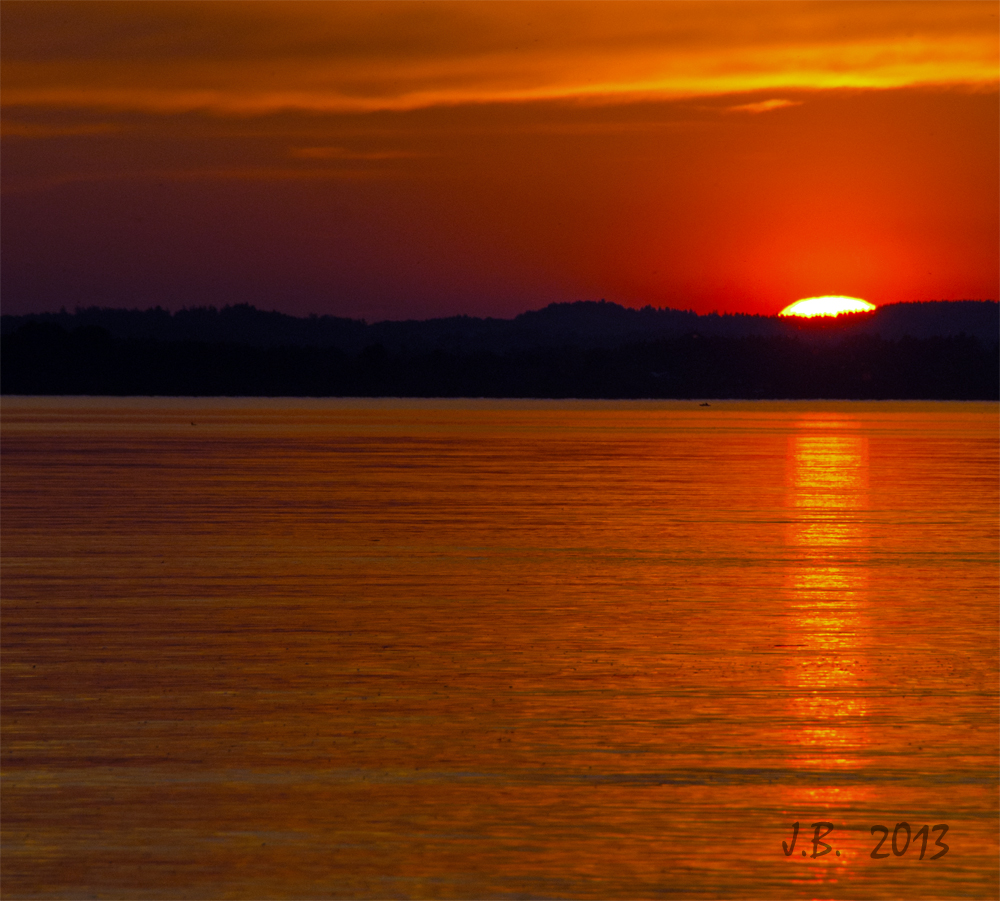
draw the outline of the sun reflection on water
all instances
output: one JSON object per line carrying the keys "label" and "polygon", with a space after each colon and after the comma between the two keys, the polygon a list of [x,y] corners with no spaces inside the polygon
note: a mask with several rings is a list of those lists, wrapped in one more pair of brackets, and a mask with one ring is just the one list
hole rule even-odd
{"label": "sun reflection on water", "polygon": [[[785,575],[785,596],[794,632],[787,640],[794,650],[786,664],[789,713],[785,743],[791,768],[811,772],[847,772],[861,767],[864,751],[869,742],[868,705],[864,690],[867,665],[865,650],[868,622],[867,532],[864,515],[868,507],[868,446],[859,424],[847,418],[822,420],[804,419],[789,437],[787,457],[787,506],[790,513],[786,541],[792,551]],[[794,788],[788,800],[796,809],[808,807],[817,816],[826,809],[856,802],[871,793],[865,785],[829,784]]]}

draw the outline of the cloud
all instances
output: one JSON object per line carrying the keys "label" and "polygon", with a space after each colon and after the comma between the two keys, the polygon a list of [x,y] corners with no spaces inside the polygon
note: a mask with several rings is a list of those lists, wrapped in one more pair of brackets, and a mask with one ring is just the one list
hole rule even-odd
{"label": "cloud", "polygon": [[289,155],[295,159],[315,160],[358,161],[374,161],[393,160],[413,158],[418,155],[412,152],[384,150],[378,151],[367,151],[353,150],[339,146],[312,146],[291,148]]}
{"label": "cloud", "polygon": [[5,138],[16,138],[33,139],[57,137],[74,137],[98,135],[105,135],[122,131],[122,126],[109,123],[91,123],[56,125],[25,122],[10,120],[4,120],[0,125],[0,134]]}
{"label": "cloud", "polygon": [[754,3],[308,3],[184,4],[150,3],[10,4],[4,8],[3,101],[6,107],[24,106],[253,115],[283,110],[338,111],[403,110],[447,105],[562,99],[598,102],[652,98],[696,97],[760,91],[837,88],[890,88],[920,85],[996,86],[1000,54],[995,4],[958,2]]}
{"label": "cloud", "polygon": [[727,112],[740,112],[744,113],[757,114],[791,106],[797,106],[802,104],[802,101],[795,101],[784,99],[771,99],[762,101],[726,107]]}

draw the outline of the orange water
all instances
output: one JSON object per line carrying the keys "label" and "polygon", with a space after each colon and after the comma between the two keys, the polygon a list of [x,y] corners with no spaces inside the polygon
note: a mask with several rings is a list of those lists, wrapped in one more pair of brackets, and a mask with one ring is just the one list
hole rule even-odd
{"label": "orange water", "polygon": [[[743,403],[82,399],[5,398],[2,407],[3,719],[2,886],[4,898],[495,898],[990,898],[998,896],[998,406],[968,403]],[[917,836],[900,857],[891,852],[894,828],[949,825],[943,858],[932,831],[921,861]],[[812,859],[813,822],[832,822],[831,853]],[[876,824],[888,827],[887,859],[871,860]],[[796,821],[801,825],[792,855],[782,853]]]}

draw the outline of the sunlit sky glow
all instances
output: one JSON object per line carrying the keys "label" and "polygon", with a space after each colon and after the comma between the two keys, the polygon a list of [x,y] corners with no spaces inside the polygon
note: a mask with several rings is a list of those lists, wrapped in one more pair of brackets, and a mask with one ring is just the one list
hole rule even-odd
{"label": "sunlit sky glow", "polygon": [[452,314],[511,315],[555,301],[605,298],[624,304],[774,313],[796,298],[839,291],[884,302],[998,297],[998,20],[994,3],[360,3],[4,2],[2,10],[3,302],[8,311],[91,304],[132,306],[251,302],[263,307],[384,319]]}

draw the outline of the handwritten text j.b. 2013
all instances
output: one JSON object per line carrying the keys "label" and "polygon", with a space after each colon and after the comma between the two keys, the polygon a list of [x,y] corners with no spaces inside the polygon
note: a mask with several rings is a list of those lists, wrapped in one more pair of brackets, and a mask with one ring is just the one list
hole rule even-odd
{"label": "handwritten text j.b. 2013", "polygon": [[[940,832],[933,846],[942,849],[928,859],[933,861],[943,857],[950,848],[942,840],[949,830],[949,825],[941,824],[932,826],[924,825],[913,835],[910,826],[906,821],[897,823],[892,833],[891,852],[895,857],[904,857],[912,841],[915,847],[918,839],[922,840],[918,860],[924,860],[930,832]],[[802,856],[808,856],[813,859],[823,856],[835,850],[831,844],[823,840],[833,832],[834,824],[827,822],[817,822],[810,825],[813,831],[811,856],[805,849],[801,851]],[[889,835],[889,829],[882,825],[874,825],[870,830],[872,837],[881,834],[881,838],[872,850],[869,856],[873,859],[885,859],[891,856],[889,850],[881,850]],[[785,856],[791,856],[794,850],[799,830],[799,822],[794,822],[791,844],[783,840],[782,846]],[[840,851],[836,849],[836,856],[840,856]]]}

